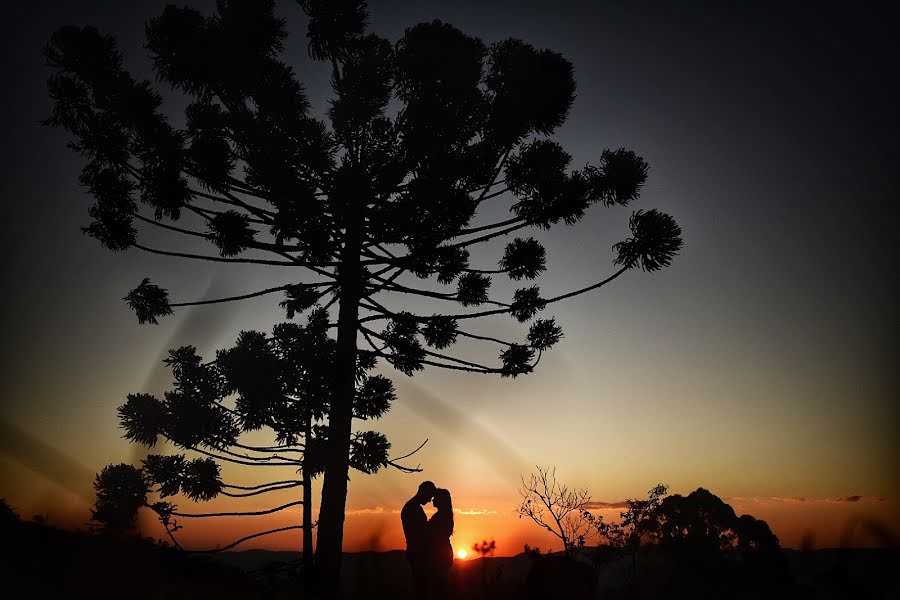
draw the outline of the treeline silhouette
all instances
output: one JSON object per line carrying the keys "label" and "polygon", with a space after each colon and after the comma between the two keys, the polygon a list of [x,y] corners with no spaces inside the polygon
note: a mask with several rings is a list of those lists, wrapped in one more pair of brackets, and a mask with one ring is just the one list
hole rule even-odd
{"label": "treeline silhouette", "polygon": [[848,548],[820,551],[807,547],[800,552],[783,550],[766,522],[749,515],[738,516],[730,505],[702,487],[685,496],[678,494],[666,496],[667,486],[660,484],[651,489],[646,500],[628,499],[618,521],[608,522],[588,510],[597,507],[585,489],[572,489],[557,481],[555,469],[538,467],[536,474],[523,481],[520,515],[529,518],[562,541],[564,552],[546,554],[525,544],[525,554],[535,561],[526,578],[525,597],[534,598],[856,598],[894,598],[900,591],[900,580],[897,576],[900,555],[892,536],[883,537],[885,550],[855,550]]}
{"label": "treeline silhouette", "polygon": [[[495,557],[496,541],[486,540],[472,547],[475,559],[454,564],[447,597],[471,599],[532,598],[600,599],[689,598],[896,598],[899,587],[900,548],[870,549],[782,550],[764,521],[736,516],[730,506],[702,487],[688,495],[661,498],[636,547],[627,548],[602,540],[596,545],[584,545],[576,553],[546,552],[526,546],[524,553],[511,557]],[[188,554],[166,543],[134,535],[113,534],[102,530],[66,531],[48,525],[44,517],[23,521],[7,503],[0,499],[0,559],[6,590],[26,590],[29,598],[221,598],[319,598],[302,586],[300,553],[259,551],[218,553],[215,558]],[[413,597],[408,566],[402,551],[345,554],[341,598],[404,598]]]}
{"label": "treeline silhouette", "polygon": [[222,600],[264,597],[263,591],[241,569],[204,557],[190,556],[171,547],[136,535],[106,535],[91,531],[69,531],[50,526],[41,516],[26,522],[4,501],[0,498],[0,572],[3,572],[4,597],[51,598],[129,598],[133,599],[156,598],[180,599],[217,598]]}

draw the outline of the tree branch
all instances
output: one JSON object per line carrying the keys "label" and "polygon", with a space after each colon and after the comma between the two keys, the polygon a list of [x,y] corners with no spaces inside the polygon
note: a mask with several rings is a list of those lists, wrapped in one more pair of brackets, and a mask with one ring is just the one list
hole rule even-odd
{"label": "tree branch", "polygon": [[[477,318],[485,316],[505,314],[511,312],[510,308],[459,314],[446,314],[429,316],[413,315],[411,317],[420,322],[426,322],[433,319],[449,318],[457,320]],[[586,287],[554,297],[549,299],[543,300],[544,306],[594,290],[614,280],[629,269],[624,267],[612,275],[601,281]],[[360,319],[360,323],[364,323],[382,318],[384,316],[370,316]]]}
{"label": "tree branch", "polygon": [[459,330],[456,331],[457,335],[477,340],[488,341],[507,346],[512,346],[515,344],[503,340],[487,336],[484,336],[473,334]]}
{"label": "tree branch", "polygon": [[418,465],[414,468],[401,465],[396,462],[412,456],[422,449],[427,444],[428,440],[427,437],[418,447],[408,454],[388,460],[387,464],[403,472],[408,473],[421,472],[423,469]]}
{"label": "tree branch", "polygon": [[[446,369],[485,374],[490,373],[499,373],[501,370],[493,369],[473,363],[467,363],[451,357],[446,357],[446,359],[474,366],[464,366],[442,363],[425,359],[421,361],[422,364]],[[367,330],[360,328],[360,330],[372,349],[373,353],[394,365],[394,357],[390,354],[384,352],[385,346],[379,349],[372,340]],[[435,354],[425,350],[425,354]]]}
{"label": "tree branch", "polygon": [[207,234],[203,233],[174,226],[166,224],[144,216],[135,211],[131,214],[138,219],[153,226],[196,237],[200,237],[204,239],[208,240]]}
{"label": "tree branch", "polygon": [[269,492],[300,487],[303,483],[295,483],[287,485],[270,487],[254,491],[243,493],[233,493],[222,491],[218,494],[230,497],[237,498],[254,496],[264,494]]}
{"label": "tree branch", "polygon": [[454,248],[461,248],[485,241],[511,233],[511,232],[531,226],[531,224],[523,222],[499,231],[488,234],[475,238],[454,244],[451,244],[445,247]]}
{"label": "tree branch", "polygon": [[254,486],[242,486],[230,484],[223,484],[222,487],[231,489],[250,490],[255,490],[271,486],[291,484],[302,485],[302,480],[281,480],[283,481],[271,482]]}
{"label": "tree branch", "polygon": [[492,369],[485,367],[480,369],[436,362],[437,361],[422,360],[423,364],[451,370],[456,370],[475,373],[486,374],[495,374],[501,371],[498,369]]}
{"label": "tree branch", "polygon": [[506,193],[511,189],[508,187],[502,190],[483,196],[478,200],[479,203],[488,200]]}
{"label": "tree branch", "polygon": [[454,237],[459,237],[483,231],[500,228],[519,223],[524,223],[525,221],[524,217],[516,217],[508,220],[495,223],[488,225],[471,228],[463,229]]}
{"label": "tree branch", "polygon": [[281,261],[275,261],[260,259],[248,259],[228,258],[204,255],[166,251],[148,247],[135,243],[132,247],[151,253],[168,256],[216,262],[254,264],[285,266],[307,266],[300,263]]}
{"label": "tree branch", "polygon": [[236,458],[254,461],[261,463],[272,461],[284,461],[286,462],[276,464],[282,464],[290,466],[298,465],[301,463],[297,459],[293,459],[277,455],[263,456],[259,457],[237,453],[223,449],[219,449],[219,451]]}
{"label": "tree branch", "polygon": [[228,545],[219,548],[204,550],[184,550],[185,552],[192,553],[201,553],[206,554],[219,552],[231,549],[242,543],[251,539],[285,531],[300,529],[304,529],[304,525],[294,525],[265,531],[253,534],[242,538]]}
{"label": "tree branch", "polygon": [[473,188],[467,191],[469,194],[480,191],[485,189],[489,189],[497,185],[505,184],[506,180],[505,178],[500,180],[496,181],[485,186]]}
{"label": "tree branch", "polygon": [[[228,205],[240,207],[261,219],[268,224],[272,224],[275,213],[252,205],[244,202],[226,190],[222,189],[210,188],[226,197],[225,198],[215,197],[196,190],[190,190],[191,192],[214,200]],[[204,181],[186,169],[181,169],[184,174],[198,181]]]}
{"label": "tree branch", "polygon": [[256,222],[261,224],[272,225],[274,221],[272,219],[275,215],[269,211],[248,204],[241,201],[229,193],[216,190],[225,195],[226,197],[217,196],[189,187],[188,190],[191,195],[207,199],[227,205],[241,208],[257,218]]}
{"label": "tree branch", "polygon": [[241,460],[220,455],[209,452],[196,447],[191,447],[189,449],[209,457],[231,463],[252,466],[274,467],[295,466],[299,467],[303,465],[300,461],[296,462],[272,463],[253,461]]}
{"label": "tree branch", "polygon": [[630,268],[627,267],[622,267],[621,269],[609,277],[595,284],[570,292],[545,300],[545,304],[548,304],[576,296],[601,287],[620,276]]}
{"label": "tree branch", "polygon": [[361,332],[371,348],[377,354],[381,356],[388,357],[383,351],[387,348],[387,344],[379,348],[371,338],[365,328],[360,328],[360,332]]}
{"label": "tree branch", "polygon": [[236,443],[232,446],[248,450],[259,452],[298,452],[302,453],[304,449],[304,445],[302,444],[278,445],[272,446],[250,446]]}
{"label": "tree branch", "polygon": [[485,196],[490,188],[498,184],[497,179],[505,164],[512,149],[510,145],[503,153],[491,178],[491,183],[482,189],[480,196],[476,200],[476,205],[486,199]]}
{"label": "tree branch", "polygon": [[[366,294],[366,297],[377,294],[384,290],[389,285],[394,284],[394,281],[401,275],[406,272],[405,268],[392,266],[371,275],[374,278],[383,283]],[[381,278],[379,275],[393,268],[397,268],[396,272],[386,279]]]}
{"label": "tree branch", "polygon": [[[243,203],[239,200],[235,198],[232,200],[207,193],[192,187],[188,186],[188,192],[193,196],[199,197],[224,204],[234,206],[238,206],[250,213],[256,215],[259,219],[252,219],[255,223],[272,225],[273,220],[267,216],[274,216],[273,214]],[[140,182],[146,181],[141,170],[125,162],[124,164],[125,169],[130,172],[132,176]],[[197,177],[182,168],[182,172],[193,179],[200,181]],[[258,214],[260,210],[264,213],[262,215]],[[209,211],[215,213],[218,211]]]}
{"label": "tree branch", "polygon": [[[200,305],[222,303],[252,298],[286,290],[292,287],[297,287],[292,285],[285,285],[266,289],[260,291],[236,296],[219,298],[215,299],[189,302],[175,303],[170,304],[171,307],[179,307]],[[333,284],[326,282],[321,282],[310,284],[297,284],[306,287],[314,287],[329,286]]]}
{"label": "tree branch", "polygon": [[303,501],[295,501],[273,508],[259,511],[237,512],[205,513],[189,513],[171,512],[170,515],[186,518],[204,518],[215,517],[238,516],[260,516],[275,513],[293,506],[302,505]]}
{"label": "tree branch", "polygon": [[271,199],[260,190],[251,186],[245,182],[237,179],[229,174],[226,178],[230,187],[239,193],[254,197],[267,202],[271,203]]}
{"label": "tree branch", "polygon": [[403,465],[397,464],[394,460],[390,459],[386,461],[386,464],[397,469],[398,470],[405,473],[411,473],[422,472],[423,470],[419,464],[417,467],[407,467]]}
{"label": "tree branch", "polygon": [[[480,369],[491,372],[500,372],[500,369],[493,369],[484,365],[467,361],[450,356],[428,350],[423,347],[422,351],[427,355],[470,367]],[[365,334],[367,333],[382,341],[387,341],[384,337],[377,333],[359,325],[359,330]]]}
{"label": "tree branch", "polygon": [[[389,279],[387,280],[372,274],[372,278],[383,283],[377,290],[369,293],[373,294],[380,290],[393,291],[437,299],[448,301],[459,302],[457,294],[435,292],[404,286]],[[481,303],[506,307],[511,306],[508,304],[492,300],[486,300]],[[490,271],[477,271],[485,273]]]}
{"label": "tree branch", "polygon": [[[225,211],[220,211],[188,204],[183,206],[183,208],[201,216],[208,222],[213,219],[208,215],[221,215],[225,213]],[[270,225],[266,222],[251,216],[244,215],[248,220],[248,222],[260,225]]]}

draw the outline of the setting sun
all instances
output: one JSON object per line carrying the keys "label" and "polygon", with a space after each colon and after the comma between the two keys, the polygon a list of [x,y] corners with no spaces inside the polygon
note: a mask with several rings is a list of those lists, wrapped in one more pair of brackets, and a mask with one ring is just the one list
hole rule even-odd
{"label": "setting sun", "polygon": [[456,555],[458,559],[465,559],[467,556],[467,552],[465,549],[461,549],[457,551]]}

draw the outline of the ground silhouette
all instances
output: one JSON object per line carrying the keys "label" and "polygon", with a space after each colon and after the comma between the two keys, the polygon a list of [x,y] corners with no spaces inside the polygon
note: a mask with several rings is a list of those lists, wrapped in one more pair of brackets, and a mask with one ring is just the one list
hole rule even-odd
{"label": "ground silhouette", "polygon": [[[136,600],[159,598],[189,599],[206,598],[241,599],[319,598],[302,587],[300,552],[256,550],[220,553],[213,557],[190,555],[147,538],[56,529],[39,520],[24,521],[4,502],[0,500],[0,566],[6,590],[27,590],[28,597],[42,599],[64,598],[89,599],[127,597]],[[522,598],[620,599],[633,598],[721,598],[702,579],[710,574],[703,564],[695,565],[685,559],[647,552],[638,579],[631,582],[625,575],[630,558],[621,558],[594,572],[592,563],[575,561],[561,553],[543,555],[532,552],[509,557],[489,557],[456,562],[451,572],[447,597],[460,600]],[[896,598],[900,587],[900,549],[846,549],[781,551],[788,567],[789,585],[778,588],[757,585],[749,589],[738,581],[724,597],[735,598],[795,598],[799,599]],[[415,598],[410,573],[404,551],[345,553],[341,597],[348,599]],[[672,565],[698,573],[697,578],[673,574]],[[712,580],[719,586],[723,581],[714,574]]]}

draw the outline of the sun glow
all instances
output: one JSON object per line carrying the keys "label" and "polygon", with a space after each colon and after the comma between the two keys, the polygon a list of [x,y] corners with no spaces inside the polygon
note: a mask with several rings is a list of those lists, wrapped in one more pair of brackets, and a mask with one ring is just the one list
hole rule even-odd
{"label": "sun glow", "polygon": [[457,558],[460,559],[464,559],[466,558],[468,553],[465,549],[459,549],[456,554]]}

